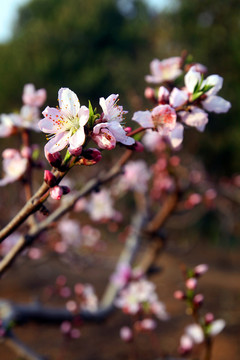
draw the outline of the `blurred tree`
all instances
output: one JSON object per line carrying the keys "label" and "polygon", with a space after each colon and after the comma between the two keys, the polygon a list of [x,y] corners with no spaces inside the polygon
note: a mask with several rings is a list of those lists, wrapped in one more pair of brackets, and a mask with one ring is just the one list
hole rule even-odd
{"label": "blurred tree", "polygon": [[144,50],[149,42],[150,26],[150,17],[145,4],[139,0],[131,1],[132,7],[126,12],[122,6],[115,0],[93,0],[89,1],[81,0],[34,0],[20,9],[18,21],[16,25],[12,41],[0,47],[1,52],[0,65],[0,111],[5,112],[20,104],[19,99],[23,85],[27,82],[32,82],[38,87],[46,87],[49,95],[48,103],[53,105],[56,103],[57,91],[60,87],[69,87],[78,94],[82,103],[86,103],[89,98],[97,100],[99,96],[107,96],[111,93],[117,92],[125,96],[125,101],[129,104],[134,103],[134,98],[140,85],[143,90],[144,80],[137,75],[143,72],[147,62]]}

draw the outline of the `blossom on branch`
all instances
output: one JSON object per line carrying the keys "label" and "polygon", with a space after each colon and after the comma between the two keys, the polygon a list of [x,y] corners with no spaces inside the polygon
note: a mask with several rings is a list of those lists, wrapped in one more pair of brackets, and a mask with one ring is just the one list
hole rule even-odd
{"label": "blossom on branch", "polygon": [[5,186],[5,185],[13,182],[20,179],[23,176],[27,169],[28,161],[26,158],[22,157],[21,153],[18,150],[14,149],[5,149],[2,154],[3,160],[2,164],[3,166],[4,175],[3,179],[0,180],[0,186]]}
{"label": "blossom on branch", "polygon": [[136,141],[132,138],[127,136],[121,124],[124,119],[123,116],[128,112],[123,110],[123,107],[117,104],[118,94],[112,94],[106,99],[101,96],[99,103],[102,108],[103,112],[100,119],[99,118],[100,123],[96,124],[93,129],[93,133],[92,138],[97,143],[100,148],[110,150],[115,147],[117,141],[125,145],[133,145]]}
{"label": "blossom on branch", "polygon": [[172,58],[168,58],[161,61],[157,59],[155,59],[150,63],[150,67],[151,75],[147,75],[145,78],[146,81],[152,83],[158,84],[163,82],[166,81],[170,81],[174,80],[179,76],[181,75],[182,71],[180,67],[181,67],[181,57],[170,57]]}
{"label": "blossom on branch", "polygon": [[59,108],[55,108],[47,107],[43,112],[44,118],[38,124],[41,131],[50,135],[50,139],[45,146],[45,152],[54,153],[61,150],[67,146],[69,146],[70,150],[78,149],[85,141],[85,135],[84,126],[87,122],[89,118],[89,109],[85,106],[81,106],[76,94],[68,88],[61,88],[58,93]]}

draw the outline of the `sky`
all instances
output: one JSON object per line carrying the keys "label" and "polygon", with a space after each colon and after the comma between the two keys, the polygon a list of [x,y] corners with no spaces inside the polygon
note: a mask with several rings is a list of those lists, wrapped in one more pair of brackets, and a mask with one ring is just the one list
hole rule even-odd
{"label": "sky", "polygon": [[[11,37],[11,35],[12,29],[17,18],[17,13],[19,6],[26,4],[29,0],[3,0],[1,1],[0,22],[0,42],[2,43],[8,41]],[[162,10],[169,2],[169,0],[145,0],[153,7],[158,10]]]}

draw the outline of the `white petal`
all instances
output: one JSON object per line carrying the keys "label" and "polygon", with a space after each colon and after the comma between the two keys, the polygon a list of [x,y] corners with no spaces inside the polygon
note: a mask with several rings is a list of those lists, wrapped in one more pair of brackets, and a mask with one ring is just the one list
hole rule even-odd
{"label": "white petal", "polygon": [[208,122],[208,114],[203,110],[196,107],[192,107],[190,112],[182,111],[184,112],[179,112],[180,117],[181,115],[182,120],[186,125],[196,127],[199,131],[203,131],[205,127]]}
{"label": "white petal", "polygon": [[218,91],[222,88],[223,82],[223,78],[218,75],[210,75],[203,81],[202,85],[212,85],[213,87],[206,93],[208,96],[212,95],[216,95]]}
{"label": "white petal", "polygon": [[126,135],[126,133],[120,124],[116,121],[112,121],[112,122],[108,124],[108,128],[113,135],[116,139],[119,143],[120,142],[125,145],[133,145],[135,142],[136,141],[132,138]]}
{"label": "white petal", "polygon": [[81,126],[83,126],[88,122],[89,116],[89,109],[85,106],[81,106],[81,107],[78,113],[79,118],[79,122]]}
{"label": "white petal", "polygon": [[74,136],[73,134],[69,140],[70,147],[72,150],[78,148],[83,144],[85,140],[85,136],[84,129],[85,128],[81,127],[75,132]]}
{"label": "white petal", "polygon": [[151,115],[151,112],[149,111],[137,111],[139,112],[135,112],[132,118],[132,120],[138,122],[140,126],[141,126],[145,128],[153,128],[154,126]]}
{"label": "white petal", "polygon": [[199,325],[195,324],[193,324],[186,327],[185,332],[188,336],[190,336],[195,343],[199,343],[203,342],[204,338],[204,335],[202,329]]}
{"label": "white petal", "polygon": [[55,135],[45,146],[45,152],[51,153],[52,154],[61,150],[68,144],[69,140],[69,132],[63,132]]}
{"label": "white petal", "polygon": [[231,103],[221,97],[213,95],[206,98],[206,100],[202,101],[202,106],[203,104],[204,109],[210,112],[221,113],[226,113],[231,107]]}
{"label": "white petal", "polygon": [[222,319],[217,320],[213,321],[211,325],[210,326],[210,335],[214,336],[218,334],[222,331],[226,324],[226,322]]}
{"label": "white petal", "polygon": [[40,130],[46,133],[52,134],[53,133],[63,132],[68,126],[69,122],[69,120],[62,115],[60,110],[56,109],[57,108],[45,107],[47,108],[43,111],[44,119],[40,120],[38,123]]}
{"label": "white petal", "polygon": [[185,85],[187,88],[188,92],[192,94],[197,83],[201,81],[201,74],[193,69],[194,68],[190,68],[190,69],[187,74],[186,74],[184,78],[185,84]]}
{"label": "white petal", "polygon": [[58,93],[59,106],[61,111],[67,116],[71,115],[71,116],[75,117],[77,115],[80,108],[80,103],[77,96],[74,92],[67,88],[61,88]]}
{"label": "white petal", "polygon": [[178,88],[175,87],[172,91],[169,98],[169,102],[171,106],[176,107],[182,106],[183,104],[187,102],[188,98],[188,96],[186,92],[178,89]]}

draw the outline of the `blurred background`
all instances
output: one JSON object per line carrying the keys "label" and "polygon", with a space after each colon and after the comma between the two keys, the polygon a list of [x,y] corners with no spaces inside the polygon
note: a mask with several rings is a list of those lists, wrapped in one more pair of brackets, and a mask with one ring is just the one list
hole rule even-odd
{"label": "blurred background", "polygon": [[[19,7],[9,30],[2,36],[0,46],[0,113],[8,113],[19,109],[22,104],[21,98],[23,87],[26,83],[34,83],[37,89],[46,87],[48,95],[47,105],[56,107],[58,88],[67,86],[77,94],[82,105],[87,105],[89,98],[94,106],[98,105],[99,97],[115,93],[120,94],[120,102],[129,112],[129,121],[133,112],[151,106],[143,97],[145,86],[144,75],[149,74],[149,62],[155,58],[161,59],[180,55],[184,49],[192,56],[193,60],[207,66],[208,74],[218,74],[225,79],[220,95],[232,103],[232,109],[226,114],[209,114],[210,121],[203,134],[194,129],[185,132],[183,155],[191,154],[192,158],[203,161],[207,169],[209,178],[214,182],[240,173],[239,155],[240,151],[240,4],[239,0],[204,0],[198,1],[176,0],[19,0],[15,2]],[[157,285],[163,299],[168,305],[168,311],[176,317],[159,330],[159,334],[168,350],[176,353],[176,340],[181,334],[181,330],[186,319],[178,313],[183,310],[172,297],[172,293],[181,282],[179,263],[184,262],[194,266],[199,262],[208,262],[212,271],[203,282],[202,292],[206,292],[208,310],[214,311],[228,322],[228,326],[221,338],[213,359],[220,360],[239,360],[239,301],[240,297],[239,278],[239,194],[234,198],[221,201],[220,217],[214,210],[197,219],[189,230],[175,217],[167,228],[173,241],[159,263],[164,269],[163,275]],[[3,279],[1,297],[13,298],[19,301],[27,301],[33,298],[46,283],[54,280],[61,270],[56,259],[51,263],[39,264],[29,273],[29,265],[24,263],[19,281],[18,265]],[[126,353],[118,339],[118,330],[124,323],[121,317],[115,316],[115,322],[107,324],[105,333],[96,326],[91,334],[87,328],[81,344],[74,343],[70,349],[71,359],[79,359],[78,354],[88,337],[94,336],[96,346],[86,350],[85,359],[123,359]],[[61,348],[56,336],[52,346],[53,334],[46,325],[40,338],[38,326],[32,326],[26,334],[21,330],[21,336],[41,353],[56,355],[55,350]],[[103,291],[103,280],[108,278],[110,270],[105,268],[97,278],[94,269],[87,274],[87,280],[96,282],[97,290]],[[109,255],[112,265],[122,244],[117,243]],[[16,358],[5,349],[3,360],[11,360]],[[78,279],[80,274],[69,271],[69,278]],[[145,359],[153,360],[153,353],[146,351]],[[1,139],[2,146],[6,148],[9,139]],[[105,340],[106,335],[113,344],[110,348]],[[143,344],[143,351],[149,348]]]}
{"label": "blurred background", "polygon": [[184,49],[192,56],[194,61],[202,63],[208,67],[208,74],[216,73],[224,77],[224,85],[220,95],[230,101],[233,105],[231,111],[225,115],[215,116],[211,114],[209,123],[204,135],[191,131],[190,137],[184,144],[191,152],[200,154],[209,170],[214,175],[229,175],[240,170],[238,155],[240,150],[239,127],[239,111],[240,104],[238,100],[240,91],[239,79],[240,51],[240,4],[238,0],[205,0],[199,1],[177,0],[95,0],[85,1],[81,0],[12,0],[21,5],[9,30],[4,32],[0,46],[0,113],[5,113],[20,108],[22,90],[25,83],[33,82],[37,88],[46,87],[48,94],[48,105],[55,106],[57,102],[57,92],[60,87],[68,87],[77,93],[82,104],[86,104],[89,98],[96,106],[100,96],[107,96],[112,93],[119,93],[122,102],[130,112],[129,119],[132,111],[149,106],[142,98],[145,85],[144,76],[149,73],[149,63],[155,57],[161,59],[172,56],[179,56]]}

